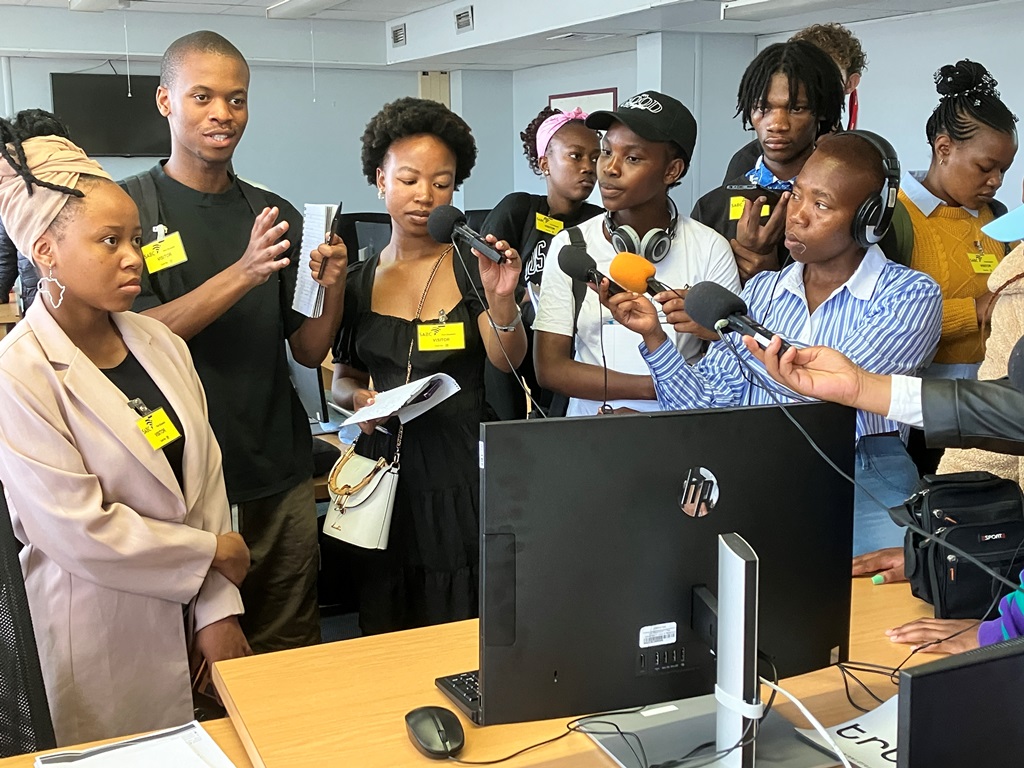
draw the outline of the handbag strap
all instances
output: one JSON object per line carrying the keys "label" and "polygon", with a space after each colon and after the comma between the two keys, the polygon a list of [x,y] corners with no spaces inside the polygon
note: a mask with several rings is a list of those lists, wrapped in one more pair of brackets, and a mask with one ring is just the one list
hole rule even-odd
{"label": "handbag strap", "polygon": [[[431,271],[420,299],[414,321],[420,320],[423,307],[433,280],[445,256],[452,252],[454,246],[450,245],[440,254]],[[404,431],[404,424],[400,424],[396,440],[396,449],[393,464],[397,468],[400,464],[400,458],[401,448]],[[410,383],[412,370],[412,354],[416,339],[415,335],[410,340],[407,363],[407,371],[406,384]]]}

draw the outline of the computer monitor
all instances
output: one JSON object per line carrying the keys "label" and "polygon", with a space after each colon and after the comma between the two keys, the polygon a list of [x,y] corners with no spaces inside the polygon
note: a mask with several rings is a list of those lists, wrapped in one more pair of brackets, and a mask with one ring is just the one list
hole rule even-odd
{"label": "computer monitor", "polygon": [[947,657],[919,666],[900,670],[897,742],[897,768],[931,768],[935,766],[1000,765],[1019,765],[1024,759],[1024,726],[1020,706],[1024,668],[1024,639],[1017,639]]}
{"label": "computer monitor", "polygon": [[[850,609],[853,487],[828,466],[777,406],[492,423],[481,425],[481,526],[480,723],[489,724],[559,717],[630,707],[711,693],[716,675],[705,639],[713,630],[691,628],[696,586],[716,587],[718,534],[736,531],[760,557],[760,649],[772,658],[781,677],[812,671],[847,658]],[[830,458],[849,475],[853,473],[855,410],[831,404],[818,403],[785,406]]]}
{"label": "computer monitor", "polygon": [[325,423],[331,421],[331,415],[328,410],[325,392],[319,369],[312,369],[295,361],[288,344],[285,343],[286,353],[289,369],[289,377],[311,424],[316,423]]}
{"label": "computer monitor", "polygon": [[357,242],[359,251],[365,251],[367,257],[381,253],[391,240],[391,222],[366,221],[360,220],[355,222],[355,228],[357,235]]}

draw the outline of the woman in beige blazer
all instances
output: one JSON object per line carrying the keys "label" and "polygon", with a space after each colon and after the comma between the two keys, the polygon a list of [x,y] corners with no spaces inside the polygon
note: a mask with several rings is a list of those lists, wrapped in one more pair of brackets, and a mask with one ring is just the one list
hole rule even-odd
{"label": "woman in beige blazer", "polygon": [[[205,396],[185,343],[157,321],[127,312],[138,290],[142,262],[138,212],[129,197],[74,145],[59,136],[26,137],[0,120],[0,215],[19,250],[30,254],[42,276],[40,292],[24,318],[0,344],[0,471],[17,537],[24,543],[21,560],[56,740],[63,745],[179,724],[192,718],[189,659],[211,661],[250,653],[236,618],[243,610],[237,587],[248,568],[248,552],[239,536],[230,532],[220,450],[208,425]],[[147,410],[158,431],[169,423],[180,437],[158,448],[143,432]]]}

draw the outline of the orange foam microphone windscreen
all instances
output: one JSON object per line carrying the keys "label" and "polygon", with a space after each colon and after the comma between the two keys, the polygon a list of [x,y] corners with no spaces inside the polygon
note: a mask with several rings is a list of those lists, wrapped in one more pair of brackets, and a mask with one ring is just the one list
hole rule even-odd
{"label": "orange foam microphone windscreen", "polygon": [[610,278],[627,290],[641,294],[648,292],[647,281],[655,275],[656,269],[653,264],[637,254],[626,252],[618,254],[610,264]]}

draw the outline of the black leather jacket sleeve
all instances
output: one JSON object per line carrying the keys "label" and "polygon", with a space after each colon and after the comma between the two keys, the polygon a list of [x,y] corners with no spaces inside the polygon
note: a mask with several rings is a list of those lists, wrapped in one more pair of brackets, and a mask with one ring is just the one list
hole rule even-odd
{"label": "black leather jacket sleeve", "polygon": [[922,412],[927,446],[935,448],[978,448],[1002,454],[1024,455],[1024,394],[1014,389],[1007,378],[984,381],[930,379],[922,381]]}

